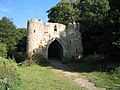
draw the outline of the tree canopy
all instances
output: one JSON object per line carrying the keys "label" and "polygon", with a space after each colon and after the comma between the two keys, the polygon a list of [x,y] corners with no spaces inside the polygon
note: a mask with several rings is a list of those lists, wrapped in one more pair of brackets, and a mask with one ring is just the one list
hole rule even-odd
{"label": "tree canopy", "polygon": [[120,57],[119,58],[120,54],[118,53],[120,48],[120,0],[115,0],[117,1],[111,0],[61,0],[58,4],[54,6],[47,11],[48,13],[49,22],[53,22],[62,23],[67,25],[70,22],[79,22],[80,24],[80,30],[82,34],[84,51],[84,55],[88,55],[92,54],[97,53],[101,55],[104,55],[104,57],[111,60],[111,59],[115,61],[119,61]]}
{"label": "tree canopy", "polygon": [[27,33],[25,28],[16,28],[16,27],[11,19],[7,18],[8,17],[3,17],[0,21],[0,46],[1,56],[3,56],[12,58],[14,57],[15,59],[18,55],[19,56],[21,55],[17,53],[21,52],[25,52],[26,44],[25,39],[26,41],[26,35]]}
{"label": "tree canopy", "polygon": [[54,22],[58,23],[67,24],[70,22],[74,22],[78,20],[79,18],[79,9],[75,7],[70,3],[66,2],[61,2],[59,3],[55,6],[51,8],[47,11],[48,13],[48,18],[49,18],[48,22]]}
{"label": "tree canopy", "polygon": [[82,0],[79,5],[79,9],[81,13],[80,16],[81,20],[87,21],[85,20],[89,21],[87,20],[94,21],[101,21],[107,14],[110,8],[109,5],[109,1],[107,0]]}

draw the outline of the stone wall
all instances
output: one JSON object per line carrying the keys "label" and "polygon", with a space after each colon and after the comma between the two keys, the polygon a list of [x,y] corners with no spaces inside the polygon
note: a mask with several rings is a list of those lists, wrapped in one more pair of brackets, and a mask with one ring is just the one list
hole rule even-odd
{"label": "stone wall", "polygon": [[42,21],[35,19],[31,19],[33,20],[28,21],[28,29],[27,46],[27,54],[29,59],[32,59],[37,57],[37,58],[41,59],[48,60],[48,49],[50,44],[55,40],[57,40],[61,45],[63,49],[63,59],[61,60],[67,60],[67,59],[64,58],[69,58],[68,61],[71,58],[78,57],[76,58],[80,58],[82,54],[83,50],[82,44],[81,33],[79,31],[80,25],[75,23],[71,24],[67,25],[69,26],[62,25],[64,24],[54,23],[43,23]]}

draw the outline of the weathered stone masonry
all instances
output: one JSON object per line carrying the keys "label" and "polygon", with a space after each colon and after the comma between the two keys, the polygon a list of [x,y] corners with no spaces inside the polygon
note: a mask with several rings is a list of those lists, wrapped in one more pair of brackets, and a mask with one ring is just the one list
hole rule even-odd
{"label": "weathered stone masonry", "polygon": [[[49,56],[50,55],[48,55],[51,49],[49,49],[50,47],[51,46],[53,49],[54,47],[60,49],[57,51],[59,51],[58,56],[60,56],[62,60],[69,60],[71,58],[80,58],[82,55],[83,50],[82,43],[81,33],[79,32],[80,26],[79,24],[73,23],[74,24],[70,23],[68,26],[62,25],[64,24],[54,23],[43,23],[42,21],[35,19],[33,19],[28,21],[28,29],[27,46],[27,54],[29,59],[33,59],[34,58],[48,60]],[[58,46],[54,46],[52,47],[52,45],[55,45],[51,43],[55,42],[57,43],[56,45]],[[52,52],[56,52],[57,49],[55,51],[53,50]]]}

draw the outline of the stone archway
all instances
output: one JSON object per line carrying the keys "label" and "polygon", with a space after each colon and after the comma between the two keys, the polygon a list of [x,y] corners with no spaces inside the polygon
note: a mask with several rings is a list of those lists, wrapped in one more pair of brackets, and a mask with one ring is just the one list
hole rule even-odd
{"label": "stone archway", "polygon": [[63,48],[61,44],[60,44],[58,40],[55,40],[49,45],[48,50],[48,59],[53,59],[62,60],[64,55],[63,54]]}

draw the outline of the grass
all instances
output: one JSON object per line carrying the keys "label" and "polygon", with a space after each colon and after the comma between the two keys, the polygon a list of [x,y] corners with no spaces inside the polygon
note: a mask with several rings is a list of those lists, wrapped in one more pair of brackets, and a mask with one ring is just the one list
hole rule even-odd
{"label": "grass", "polygon": [[12,60],[5,59],[0,57],[0,90],[2,90],[11,89],[13,86],[15,82],[16,74],[16,63]]}
{"label": "grass", "polygon": [[18,73],[21,80],[21,83],[18,89],[17,87],[17,90],[88,90],[86,89],[81,87],[73,81],[71,80],[73,79],[67,78],[64,76],[65,75],[59,72],[55,72],[55,70],[53,68],[49,67],[45,67],[38,65],[33,65],[31,66],[19,66],[17,70]]}
{"label": "grass", "polygon": [[71,70],[75,72],[79,72],[80,76],[84,76],[82,77],[89,79],[89,81],[95,83],[97,87],[103,87],[108,89],[106,90],[120,90],[120,67],[118,67],[114,70],[110,70],[109,72],[107,71],[103,71],[102,72],[103,68],[101,65],[97,65],[88,63],[81,62],[83,63],[69,63],[68,65],[71,69]]}
{"label": "grass", "polygon": [[[6,87],[10,89],[11,90],[88,90],[85,88],[81,87],[70,78],[65,77],[65,76],[63,73],[55,71],[51,66],[43,65],[39,65],[33,64],[35,65],[25,64],[21,66],[16,66],[15,62],[2,58],[0,58],[0,90],[5,90]],[[77,72],[84,78],[90,79],[88,80],[96,84],[96,86],[101,87],[107,88],[107,90],[120,90],[120,67],[117,67],[113,70],[109,70],[111,71],[104,70],[104,64],[103,66],[98,64],[93,64],[83,62],[79,63],[72,63],[66,64],[71,70],[73,72]]]}
{"label": "grass", "polygon": [[0,90],[9,90],[7,89],[12,90],[88,90],[86,89],[82,87],[81,87],[70,78],[65,77],[63,73],[55,71],[52,67],[45,65],[46,66],[42,65],[35,65],[37,64],[33,65],[27,64],[25,63],[24,65],[20,66],[16,66],[16,64],[13,60],[9,60],[2,58],[0,58]]}

